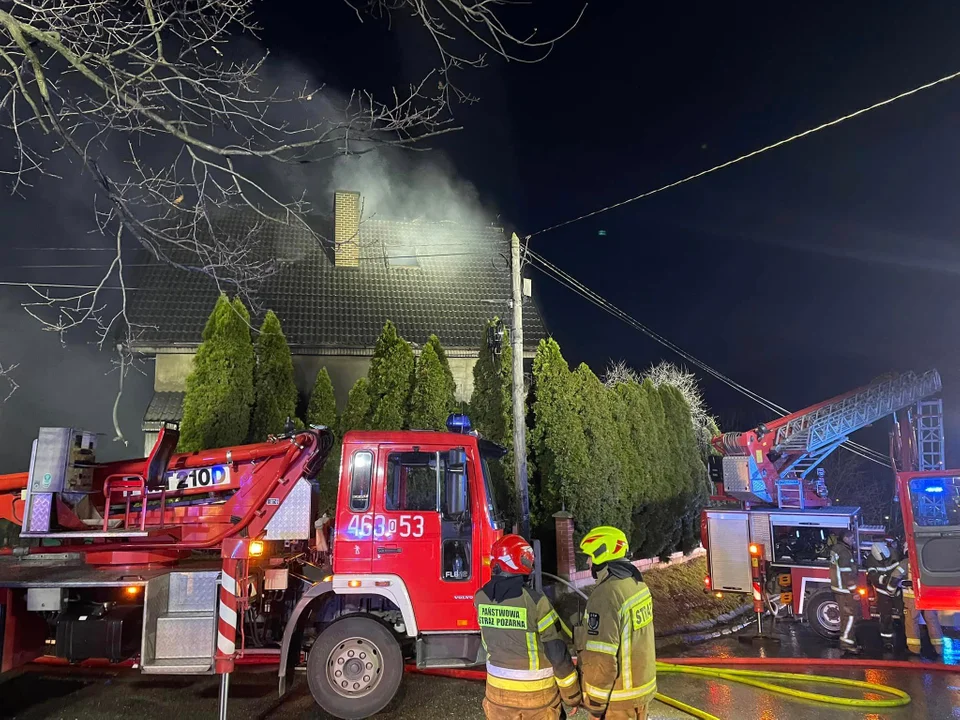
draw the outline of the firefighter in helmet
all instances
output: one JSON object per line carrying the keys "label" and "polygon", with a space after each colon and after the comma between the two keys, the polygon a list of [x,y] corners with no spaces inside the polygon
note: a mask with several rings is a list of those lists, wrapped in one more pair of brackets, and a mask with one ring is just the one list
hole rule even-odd
{"label": "firefighter in helmet", "polygon": [[921,654],[921,644],[919,624],[921,614],[927,627],[928,635],[933,649],[938,655],[942,655],[943,649],[943,635],[938,613],[934,610],[927,610],[921,611],[916,608],[915,594],[912,573],[909,558],[904,547],[904,556],[893,572],[894,576],[902,581],[903,607],[904,605],[903,618],[907,648],[910,653]]}
{"label": "firefighter in helmet", "polygon": [[534,568],[534,550],[520,535],[507,535],[494,543],[491,552],[492,579],[477,591],[474,600],[484,646],[487,652],[486,689],[483,707],[487,720],[554,720],[565,716],[563,703],[575,712],[581,701],[578,675],[560,631],[569,633],[546,597],[525,586],[525,581]]}
{"label": "firefighter in helmet", "polygon": [[626,560],[628,545],[626,535],[616,527],[600,526],[587,533],[579,547],[590,559],[592,573],[598,582],[586,605],[583,621],[586,632],[578,652],[582,679],[583,705],[593,717],[614,720],[627,719],[646,720],[648,706],[656,693],[655,654],[652,598],[639,570]]}
{"label": "firefighter in helmet", "polygon": [[897,601],[899,578],[894,572],[898,564],[886,542],[879,541],[872,544],[871,552],[866,561],[867,582],[875,589],[877,609],[879,615],[880,633],[885,650],[894,651],[893,616]]}
{"label": "firefighter in helmet", "polygon": [[855,623],[859,616],[860,602],[857,590],[858,568],[855,534],[851,529],[842,531],[838,542],[831,546],[830,561],[830,576],[831,588],[840,611],[840,646],[843,651],[855,654],[860,652],[855,635]]}

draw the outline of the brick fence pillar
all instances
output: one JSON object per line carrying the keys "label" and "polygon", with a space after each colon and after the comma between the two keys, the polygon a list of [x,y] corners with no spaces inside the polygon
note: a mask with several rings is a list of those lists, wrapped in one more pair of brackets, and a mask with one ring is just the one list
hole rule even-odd
{"label": "brick fence pillar", "polygon": [[556,533],[556,547],[557,569],[558,575],[566,580],[570,580],[576,571],[575,560],[573,515],[563,510],[554,514]]}

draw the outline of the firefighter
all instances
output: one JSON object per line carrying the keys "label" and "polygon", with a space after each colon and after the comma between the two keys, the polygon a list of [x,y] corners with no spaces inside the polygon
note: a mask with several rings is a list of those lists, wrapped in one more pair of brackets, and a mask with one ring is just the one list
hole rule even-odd
{"label": "firefighter", "polygon": [[896,606],[899,587],[899,576],[894,572],[898,565],[897,560],[892,555],[890,548],[886,542],[880,541],[873,543],[870,554],[866,561],[867,581],[874,588],[876,595],[877,610],[879,615],[880,635],[885,650],[892,652],[894,648],[893,617]]}
{"label": "firefighter", "polygon": [[594,718],[646,720],[648,706],[656,693],[656,676],[652,597],[638,569],[626,560],[628,545],[626,535],[616,527],[600,526],[588,532],[579,547],[590,559],[592,573],[598,582],[586,605],[583,622],[586,631],[579,652],[584,707]]}
{"label": "firefighter", "polygon": [[907,648],[908,652],[919,655],[921,651],[921,643],[919,631],[919,620],[921,613],[926,624],[928,635],[932,646],[937,655],[942,655],[943,643],[943,636],[938,613],[934,610],[921,611],[916,608],[914,591],[912,583],[912,573],[908,557],[906,553],[893,573],[903,580],[902,586],[903,602],[903,617]]}
{"label": "firefighter", "polygon": [[486,689],[483,707],[487,720],[553,720],[566,717],[562,704],[566,704],[575,712],[581,701],[577,672],[560,631],[571,632],[562,623],[546,597],[526,587],[525,581],[534,568],[534,550],[520,535],[506,535],[493,544],[491,551],[492,579],[477,591],[474,600],[483,643],[488,655],[486,667]]}
{"label": "firefighter", "polygon": [[855,545],[855,533],[848,529],[841,533],[839,540],[831,547],[830,560],[830,568],[831,588],[840,611],[840,647],[845,652],[856,654],[860,652],[855,635],[855,623],[858,618],[860,601],[857,591],[857,582],[858,566]]}

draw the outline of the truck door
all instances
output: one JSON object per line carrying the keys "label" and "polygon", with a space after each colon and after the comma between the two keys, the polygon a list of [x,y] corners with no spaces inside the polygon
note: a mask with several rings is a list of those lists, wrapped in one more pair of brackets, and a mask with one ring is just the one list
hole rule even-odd
{"label": "truck door", "polygon": [[372,568],[373,548],[373,490],[376,459],[373,448],[347,445],[344,450],[341,466],[341,480],[338,498],[333,552],[335,573],[370,573]]}
{"label": "truck door", "polygon": [[904,515],[909,522],[906,535],[911,539],[910,558],[918,607],[951,610],[960,610],[960,524],[960,476],[932,476],[925,474],[911,479],[907,484],[909,496],[909,512]]}
{"label": "truck door", "polygon": [[374,574],[396,574],[403,579],[414,606],[419,628],[424,631],[466,628],[472,625],[476,573],[470,514],[469,489],[464,452],[455,448],[435,446],[403,447],[392,445],[379,448],[385,472],[376,493],[376,516],[374,520]]}

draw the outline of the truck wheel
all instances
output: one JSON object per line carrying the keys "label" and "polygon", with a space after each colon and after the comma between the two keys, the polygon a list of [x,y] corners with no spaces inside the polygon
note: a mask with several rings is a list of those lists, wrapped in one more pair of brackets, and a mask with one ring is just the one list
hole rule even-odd
{"label": "truck wheel", "polygon": [[308,684],[315,701],[328,713],[344,720],[358,720],[372,716],[384,709],[396,695],[403,675],[403,660],[399,644],[395,638],[381,623],[367,617],[348,617],[334,623],[321,633],[310,650],[307,667]]}
{"label": "truck wheel", "polygon": [[822,637],[829,639],[837,639],[840,634],[840,610],[831,590],[822,590],[817,592],[806,601],[805,614],[810,626]]}

